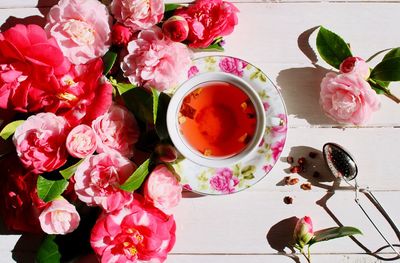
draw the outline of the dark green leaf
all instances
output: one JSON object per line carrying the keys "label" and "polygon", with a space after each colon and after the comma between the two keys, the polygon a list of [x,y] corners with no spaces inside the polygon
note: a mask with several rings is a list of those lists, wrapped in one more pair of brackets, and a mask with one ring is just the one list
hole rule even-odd
{"label": "dark green leaf", "polygon": [[102,57],[103,64],[104,66],[103,73],[104,75],[108,74],[110,70],[111,70],[113,66],[116,61],[117,57],[117,53],[110,50]]}
{"label": "dark green leaf", "polygon": [[166,117],[167,111],[168,106],[171,99],[170,96],[165,93],[160,93],[158,101],[157,119],[156,124],[156,130],[157,134],[161,140],[168,140],[169,138],[169,133],[168,133]]}
{"label": "dark green leaf", "polygon": [[400,47],[396,48],[394,48],[389,51],[384,57],[383,60],[385,60],[396,57],[400,57]]}
{"label": "dark green leaf", "polygon": [[18,126],[19,126],[25,121],[23,120],[18,120],[13,122],[12,122],[8,124],[4,127],[0,133],[0,137],[1,137],[5,140],[6,140],[11,136],[13,135]]}
{"label": "dark green leaf", "polygon": [[142,184],[149,173],[150,159],[147,159],[146,161],[139,166],[129,178],[125,181],[123,185],[120,186],[121,189],[126,191],[128,192],[132,192],[138,189]]}
{"label": "dark green leaf", "polygon": [[156,124],[157,116],[158,106],[159,94],[157,90],[152,88],[151,91],[152,91],[153,101],[153,120],[154,124]]}
{"label": "dark green leaf", "polygon": [[353,56],[348,45],[340,36],[332,32],[321,26],[317,36],[316,45],[317,45],[317,49],[320,55],[327,63],[336,68],[339,69],[341,62],[347,58]]}
{"label": "dark green leaf", "polygon": [[352,227],[345,226],[341,227],[337,227],[321,230],[314,233],[314,237],[312,241],[311,242],[312,244],[333,239],[348,236],[352,236],[358,234],[362,234],[362,233],[359,229]]}
{"label": "dark green leaf", "polygon": [[66,179],[68,180],[69,178],[73,176],[76,171],[78,167],[84,160],[85,159],[82,159],[75,164],[65,169],[59,171],[62,176]]}
{"label": "dark green leaf", "polygon": [[61,196],[62,193],[64,192],[68,185],[68,181],[64,179],[58,180],[49,180],[41,176],[39,176],[37,182],[37,189],[39,198],[40,198],[45,202],[49,202]]}
{"label": "dark green leaf", "polygon": [[381,61],[372,71],[370,77],[371,78],[375,80],[386,81],[399,81],[400,79],[400,57],[394,57]]}
{"label": "dark green leaf", "polygon": [[36,255],[36,259],[38,263],[55,263],[60,262],[61,256],[60,251],[59,253],[58,245],[54,242],[55,236],[56,235],[48,235],[44,240],[41,245]]}
{"label": "dark green leaf", "polygon": [[137,118],[143,122],[148,123],[153,123],[153,98],[152,94],[141,88],[133,88],[128,90],[121,94],[124,100],[127,107],[135,116]]}
{"label": "dark green leaf", "polygon": [[168,3],[169,4],[165,4],[165,8],[164,12],[167,13],[165,12],[169,12],[173,11],[182,6],[183,5],[178,4]]}

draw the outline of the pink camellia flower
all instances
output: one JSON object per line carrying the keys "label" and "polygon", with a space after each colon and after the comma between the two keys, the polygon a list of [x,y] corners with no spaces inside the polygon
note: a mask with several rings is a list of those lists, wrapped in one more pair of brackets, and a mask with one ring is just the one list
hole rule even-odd
{"label": "pink camellia flower", "polygon": [[16,130],[13,137],[13,141],[21,161],[26,168],[37,174],[44,172],[49,172],[55,170],[63,165],[67,159],[67,151],[65,146],[65,142],[67,134],[67,124],[64,118],[57,116],[52,113],[39,113],[39,114],[31,116],[21,125]]}
{"label": "pink camellia flower", "polygon": [[47,18],[48,22],[45,28],[49,35],[53,36],[57,41],[66,57],[68,57],[72,63],[77,64],[87,63],[89,60],[103,56],[109,49],[111,42],[111,17],[105,5],[96,0],[60,0],[57,5],[53,6],[50,10]]}
{"label": "pink camellia flower", "polygon": [[39,217],[40,224],[43,231],[48,234],[59,234],[63,235],[74,231],[78,226],[80,221],[80,217],[74,205],[71,204],[63,198],[61,199],[55,200],[48,204],[48,205],[42,212]]}
{"label": "pink camellia flower", "polygon": [[193,48],[204,48],[209,46],[217,37],[229,35],[233,30],[238,21],[236,14],[239,10],[231,3],[220,0],[197,0],[194,4],[190,5],[186,8],[180,8],[174,13],[185,18],[189,25],[189,34],[187,40],[189,42],[189,46]]}
{"label": "pink camellia flower", "polygon": [[162,28],[164,35],[173,41],[177,42],[181,42],[185,40],[188,36],[189,32],[189,27],[187,22],[183,17],[179,16],[173,16],[163,23]]}
{"label": "pink camellia flower", "polygon": [[66,146],[68,151],[71,156],[78,158],[83,158],[94,153],[97,147],[96,140],[96,136],[94,132],[91,127],[86,125],[82,124],[77,126],[69,132],[66,141]]}
{"label": "pink camellia flower", "polygon": [[126,203],[132,199],[132,194],[120,189],[119,186],[123,184],[137,167],[129,160],[116,153],[102,153],[97,155],[93,155],[85,159],[78,167],[75,173],[75,190],[77,195],[80,200],[86,203],[90,206],[98,205],[108,212],[119,209]]}
{"label": "pink camellia flower", "polygon": [[357,74],[337,74],[329,72],[321,82],[320,103],[323,109],[328,116],[340,123],[359,125],[365,123],[370,117],[373,112],[378,110],[380,106],[378,96],[364,79]]}
{"label": "pink camellia flower", "polygon": [[99,258],[101,263],[116,262],[129,262],[133,263],[147,261],[160,263],[165,261],[175,242],[175,235],[176,225],[173,216],[166,215],[158,209],[152,206],[146,205],[143,199],[140,195],[134,194],[134,200],[122,209],[109,214],[103,214],[92,229],[91,236],[91,246]]}
{"label": "pink camellia flower", "polygon": [[115,151],[128,158],[133,157],[133,146],[137,141],[139,137],[139,129],[135,118],[132,113],[128,111],[125,107],[115,104],[110,107],[108,112],[94,120],[92,124],[92,127],[95,132],[97,139],[97,152],[101,153],[104,152],[110,152]]}
{"label": "pink camellia flower", "polygon": [[124,75],[129,79],[131,83],[140,85],[146,87],[156,88],[160,91],[170,88],[177,84],[181,78],[185,77],[184,74],[188,71],[191,61],[191,54],[186,45],[166,39],[159,28],[153,27],[152,29],[141,31],[135,40],[131,41],[128,45],[128,55],[123,59],[122,68]]}
{"label": "pink camellia flower", "polygon": [[122,24],[128,27],[133,31],[137,31],[150,28],[160,22],[163,17],[164,13],[164,2],[161,0],[150,0],[146,1],[138,0],[113,0],[110,7],[112,13],[117,21]]}
{"label": "pink camellia flower", "polygon": [[35,25],[24,25],[18,24],[0,34],[0,107],[24,112],[36,112],[42,110],[46,105],[41,103],[36,95],[46,90],[52,90],[51,81],[55,79],[57,75],[64,74],[70,69],[70,62],[65,58],[56,41],[52,38],[48,38],[45,31],[39,26]]}
{"label": "pink camellia flower", "polygon": [[130,28],[124,26],[124,25],[117,23],[113,25],[112,30],[112,43],[116,45],[122,46],[126,46],[131,39],[133,34]]}
{"label": "pink camellia flower", "polygon": [[294,232],[293,236],[294,242],[302,248],[309,243],[312,238],[314,237],[313,226],[311,218],[307,216],[305,216],[297,221]]}
{"label": "pink camellia flower", "polygon": [[368,65],[362,58],[356,57],[347,57],[340,65],[340,69],[341,73],[352,73],[359,74],[363,79],[367,80],[369,77],[370,73],[370,69]]}
{"label": "pink camellia flower", "polygon": [[238,185],[239,181],[237,177],[233,176],[233,172],[231,169],[227,168],[222,168],[217,170],[216,174],[210,179],[210,185],[212,189],[219,191],[223,193],[231,193],[235,191],[235,186]]}
{"label": "pink camellia flower", "polygon": [[283,150],[284,148],[285,143],[285,139],[281,139],[283,140],[278,141],[273,144],[272,144],[271,148],[272,152],[272,156],[275,161],[277,161],[279,156]]}
{"label": "pink camellia flower", "polygon": [[231,57],[228,57],[224,58],[220,61],[219,66],[221,70],[227,73],[230,73],[238,76],[241,77],[243,76],[243,70],[247,65],[247,63],[242,60],[235,58]]}
{"label": "pink camellia flower", "polygon": [[170,209],[178,205],[181,199],[182,195],[182,187],[174,174],[164,165],[158,165],[152,172],[149,176],[145,184],[144,191],[145,200],[152,204],[156,207],[163,211],[164,213],[169,214]]}

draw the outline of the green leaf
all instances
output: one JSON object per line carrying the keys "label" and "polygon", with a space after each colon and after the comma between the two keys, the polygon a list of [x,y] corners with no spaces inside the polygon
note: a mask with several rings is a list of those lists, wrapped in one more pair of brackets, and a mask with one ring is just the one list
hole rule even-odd
{"label": "green leaf", "polygon": [[384,55],[383,61],[388,59],[396,57],[400,57],[400,47],[396,48],[391,49],[385,56]]}
{"label": "green leaf", "polygon": [[394,57],[382,61],[373,69],[371,73],[370,78],[377,80],[384,81],[399,81],[400,79],[400,57]]}
{"label": "green leaf", "polygon": [[106,75],[107,75],[112,68],[116,61],[117,57],[117,53],[110,50],[102,57],[103,65],[104,65],[103,74]]}
{"label": "green leaf", "polygon": [[338,69],[339,69],[341,62],[347,58],[353,56],[348,45],[340,36],[336,34],[321,26],[319,31],[317,37],[316,41],[317,49],[321,57],[330,65]]}
{"label": "green leaf", "polygon": [[44,176],[39,176],[37,182],[37,189],[39,198],[40,198],[45,202],[49,202],[61,196],[62,193],[64,192],[68,185],[68,181],[64,179],[56,180],[49,180],[43,177]]}
{"label": "green leaf", "polygon": [[158,105],[157,116],[156,126],[155,126],[157,134],[161,140],[167,140],[169,139],[169,135],[167,127],[167,116],[166,116],[169,103],[170,103],[171,97],[165,93],[160,93],[158,101]]}
{"label": "green leaf", "polygon": [[21,126],[19,125],[23,124],[24,120],[19,120],[12,122],[8,124],[4,127],[0,133],[0,137],[1,137],[5,140],[6,140],[11,136],[13,135],[18,126]]}
{"label": "green leaf", "polygon": [[337,238],[348,236],[352,236],[357,234],[361,234],[362,236],[362,232],[358,229],[354,227],[344,226],[342,227],[338,227],[330,228],[318,231],[314,233],[314,236],[311,242],[311,244],[313,244],[319,242],[326,241]]}
{"label": "green leaf", "polygon": [[138,189],[142,184],[149,173],[150,159],[148,159],[138,167],[129,178],[125,181],[123,185],[120,186],[121,189],[126,191],[128,192],[132,192]]}
{"label": "green leaf", "polygon": [[68,180],[69,179],[73,176],[76,171],[78,167],[84,160],[85,159],[82,159],[75,164],[65,169],[59,171],[59,172],[64,178]]}
{"label": "green leaf", "polygon": [[54,241],[56,236],[54,235],[48,235],[44,240],[40,246],[38,251],[36,255],[36,261],[39,263],[53,263],[60,262],[61,258],[61,255],[59,251],[58,246]]}
{"label": "green leaf", "polygon": [[205,48],[203,48],[197,49],[200,51],[210,51],[223,52],[224,50],[224,49],[220,44],[216,43],[217,44],[212,44]]}
{"label": "green leaf", "polygon": [[152,91],[153,101],[153,123],[156,124],[158,108],[158,104],[159,94],[157,90],[153,88],[150,90]]}
{"label": "green leaf", "polygon": [[165,8],[164,12],[168,12],[176,10],[178,8],[183,6],[183,5],[171,3],[167,3],[166,5],[165,3]]}
{"label": "green leaf", "polygon": [[148,123],[153,123],[153,98],[152,94],[141,88],[132,88],[120,94],[123,98],[127,108],[134,114],[136,118],[137,118],[143,122]]}

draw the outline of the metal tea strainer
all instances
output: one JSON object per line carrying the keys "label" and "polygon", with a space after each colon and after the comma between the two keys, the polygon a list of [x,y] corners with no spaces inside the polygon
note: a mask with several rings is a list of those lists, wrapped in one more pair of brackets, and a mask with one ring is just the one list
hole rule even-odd
{"label": "metal tea strainer", "polygon": [[[381,236],[392,249],[396,254],[400,256],[400,254],[388,240],[383,234],[368,214],[361,204],[358,196],[359,192],[363,193],[367,193],[375,203],[377,207],[394,230],[398,236],[400,234],[399,230],[393,221],[387,213],[374,195],[368,188],[360,188],[357,182],[356,177],[358,173],[358,169],[356,163],[354,159],[344,148],[337,144],[333,143],[326,143],[323,147],[323,154],[325,161],[333,175],[337,178],[343,179],[347,183],[354,188],[355,192],[355,201],[366,216]],[[354,180],[354,185],[350,182]]]}

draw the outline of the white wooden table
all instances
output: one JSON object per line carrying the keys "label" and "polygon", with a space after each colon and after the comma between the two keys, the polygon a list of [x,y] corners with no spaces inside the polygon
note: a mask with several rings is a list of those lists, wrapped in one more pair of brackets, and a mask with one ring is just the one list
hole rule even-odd
{"label": "white wooden table", "polygon": [[[400,1],[359,1],[273,0],[238,0],[237,5],[240,10],[239,23],[234,33],[226,39],[226,54],[242,58],[260,67],[276,84],[281,90],[289,113],[289,124],[288,139],[282,156],[306,156],[310,150],[319,151],[325,142],[332,141],[344,145],[356,157],[359,167],[359,181],[361,185],[369,185],[392,218],[400,226],[400,167],[399,163],[400,133],[400,106],[381,95],[381,108],[366,127],[340,127],[323,115],[318,104],[319,94],[319,83],[329,66],[318,60],[317,67],[302,52],[306,47],[302,33],[315,26],[322,25],[340,34],[351,44],[354,54],[366,58],[382,49],[400,46],[400,34],[398,30],[400,9]],[[189,263],[218,262],[252,263],[271,262],[305,262],[301,256],[285,248],[285,242],[291,237],[292,217],[312,216],[316,230],[341,224],[359,227],[365,234],[357,237],[357,243],[349,237],[317,244],[312,249],[314,262],[382,262],[375,257],[368,255],[367,250],[374,251],[386,245],[353,201],[353,192],[348,189],[333,190],[333,182],[318,157],[315,162],[325,181],[308,191],[301,190],[298,184],[294,186],[281,186],[280,181],[287,175],[289,166],[282,158],[268,175],[255,186],[245,191],[227,196],[188,197],[183,199],[175,214],[177,225],[177,242],[167,262]],[[0,0],[0,23],[14,23],[22,18],[31,17],[22,21],[42,22],[43,13],[57,0]],[[20,236],[5,234],[3,230],[0,239],[0,262],[13,262],[12,251]],[[380,226],[394,244],[400,242],[386,222],[374,208],[370,201],[363,197],[362,201]],[[20,245],[17,249],[19,255],[33,251],[29,246]],[[294,197],[294,203],[288,206],[282,202],[285,196]],[[384,249],[379,255],[387,257],[395,256],[390,249]],[[305,177],[299,176],[301,182],[306,182],[314,169],[310,169]],[[400,94],[400,84],[396,84],[395,93]],[[311,37],[311,43],[316,42],[314,33]],[[18,262],[31,262],[26,259]]]}

